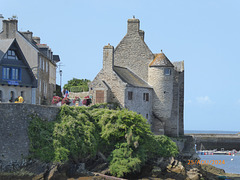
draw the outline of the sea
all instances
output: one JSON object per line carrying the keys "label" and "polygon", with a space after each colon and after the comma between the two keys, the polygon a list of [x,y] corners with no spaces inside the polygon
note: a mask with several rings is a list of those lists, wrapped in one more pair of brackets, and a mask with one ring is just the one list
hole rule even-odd
{"label": "sea", "polygon": [[[199,155],[200,159],[201,158],[200,162],[207,163],[212,165],[218,168],[223,169],[224,169],[226,173],[229,173],[240,174],[240,155],[234,155],[236,156],[228,155]],[[210,131],[192,130],[185,130],[184,133],[187,134],[192,134],[196,133],[203,134],[236,134],[240,132],[240,131]]]}

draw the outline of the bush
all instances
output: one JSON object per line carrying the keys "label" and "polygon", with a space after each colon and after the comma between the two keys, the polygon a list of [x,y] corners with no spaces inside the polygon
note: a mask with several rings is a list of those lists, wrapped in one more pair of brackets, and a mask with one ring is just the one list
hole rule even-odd
{"label": "bush", "polygon": [[129,147],[127,143],[123,143],[112,152],[111,156],[110,169],[111,174],[118,177],[123,177],[129,173],[137,171],[138,173],[140,170],[142,162],[141,159],[133,154],[134,150]]}
{"label": "bush", "polygon": [[65,104],[69,105],[71,102],[69,98],[68,97],[64,97],[66,98],[63,98],[61,103],[63,104],[61,105]]}
{"label": "bush", "polygon": [[[32,157],[45,161],[49,161],[64,162],[70,159],[76,162],[79,162],[85,158],[94,157],[98,151],[102,152],[109,160],[110,167],[110,173],[119,177],[123,177],[131,173],[138,172],[145,163],[149,160],[160,157],[165,157],[174,156],[178,153],[176,144],[169,138],[165,136],[154,136],[146,119],[134,112],[124,109],[110,110],[106,104],[100,104],[95,108],[62,106],[56,120],[52,122],[43,121],[35,116],[29,125],[29,134],[31,145],[31,153]],[[106,109],[98,108],[102,106]]]}
{"label": "bush", "polygon": [[30,141],[30,151],[31,157],[37,158],[43,161],[48,162],[54,161],[54,157],[53,138],[52,134],[54,127],[54,122],[51,122],[45,121],[36,116],[32,116],[31,119],[30,123],[29,121],[28,133]]}
{"label": "bush", "polygon": [[92,81],[85,79],[80,79],[74,78],[71,80],[69,80],[67,84],[65,84],[63,88],[66,89],[70,90],[72,92],[79,92],[88,91],[89,87],[88,89],[88,83]]}

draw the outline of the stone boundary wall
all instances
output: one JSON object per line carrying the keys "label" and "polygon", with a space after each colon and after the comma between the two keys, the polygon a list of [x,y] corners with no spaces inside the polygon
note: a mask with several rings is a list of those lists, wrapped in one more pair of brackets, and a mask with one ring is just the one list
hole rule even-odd
{"label": "stone boundary wall", "polygon": [[192,136],[195,141],[197,151],[198,149],[199,151],[201,147],[203,147],[205,148],[201,150],[211,150],[215,149],[220,150],[223,148],[226,150],[231,150],[236,149],[238,152],[240,149],[240,136],[237,134],[200,134],[202,135],[198,134],[199,135],[194,134]]}
{"label": "stone boundary wall", "polygon": [[28,128],[28,124],[31,119],[29,116],[35,114],[42,118],[46,120],[51,121],[55,119],[60,109],[59,107],[47,106],[35,105],[29,104],[7,103],[0,103],[0,171],[10,171],[18,168],[25,165],[27,156],[29,155],[29,147]]}
{"label": "stone boundary wall", "polygon": [[89,94],[89,92],[80,92],[76,93],[72,92],[69,92],[69,97],[70,99],[74,99],[76,97],[81,97],[79,98],[84,99],[84,97],[88,96]]}
{"label": "stone boundary wall", "polygon": [[240,133],[236,133],[238,134],[188,134],[194,137],[218,137],[216,138],[221,137],[229,137],[234,138],[235,137],[240,138]]}

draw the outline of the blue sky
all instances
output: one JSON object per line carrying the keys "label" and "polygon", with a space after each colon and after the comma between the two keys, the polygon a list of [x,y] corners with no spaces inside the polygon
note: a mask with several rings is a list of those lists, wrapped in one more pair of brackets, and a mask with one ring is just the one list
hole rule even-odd
{"label": "blue sky", "polygon": [[[16,14],[18,17],[18,27],[20,31],[30,30],[37,36],[41,37],[41,43],[48,44],[52,49],[55,54],[59,54],[62,62],[63,78],[63,84],[74,77],[79,78],[93,79],[102,67],[102,47],[108,43],[116,47],[126,33],[127,27],[127,19],[132,18],[133,15],[140,20],[140,28],[145,31],[145,41],[154,54],[162,50],[171,61],[177,61],[184,60],[185,64],[185,129],[190,130],[225,130],[240,131],[240,92],[239,70],[240,62],[239,56],[240,40],[240,25],[239,21],[240,17],[240,0],[203,0],[199,1],[187,0],[170,0],[166,1],[158,0],[123,0],[119,1],[105,0],[91,0],[87,1],[75,0],[53,0],[49,1],[45,0],[38,1],[22,0],[0,0],[0,12],[6,19]],[[59,74],[57,74],[57,82],[59,85]]]}

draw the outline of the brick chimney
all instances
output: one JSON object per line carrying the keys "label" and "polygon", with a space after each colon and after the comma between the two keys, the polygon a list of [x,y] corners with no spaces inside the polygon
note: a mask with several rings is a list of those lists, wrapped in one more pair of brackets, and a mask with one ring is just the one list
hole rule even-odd
{"label": "brick chimney", "polygon": [[18,25],[17,27],[18,21],[17,19],[7,19],[9,20],[5,20],[1,21],[3,22],[3,29],[2,38],[15,38],[16,31],[18,30]]}
{"label": "brick chimney", "polygon": [[109,44],[105,46],[104,45],[103,52],[103,70],[105,71],[109,71],[113,70],[114,62],[114,47]]}
{"label": "brick chimney", "polygon": [[139,19],[135,19],[135,17],[131,18],[133,19],[128,19],[128,27],[127,32],[128,34],[132,33],[139,32],[139,29],[140,23]]}

